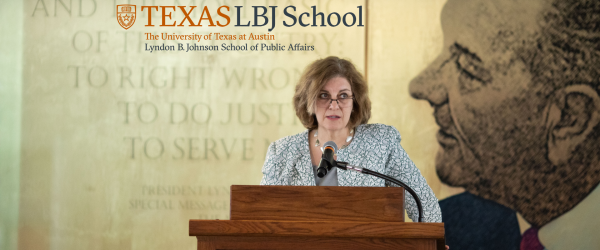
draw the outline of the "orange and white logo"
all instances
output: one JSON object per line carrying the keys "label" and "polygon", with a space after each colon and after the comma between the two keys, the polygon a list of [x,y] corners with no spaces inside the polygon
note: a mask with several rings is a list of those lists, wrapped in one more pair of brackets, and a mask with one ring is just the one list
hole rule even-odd
{"label": "orange and white logo", "polygon": [[117,19],[120,25],[125,29],[129,29],[134,24],[136,17],[136,5],[132,5],[126,4],[128,5],[117,5]]}

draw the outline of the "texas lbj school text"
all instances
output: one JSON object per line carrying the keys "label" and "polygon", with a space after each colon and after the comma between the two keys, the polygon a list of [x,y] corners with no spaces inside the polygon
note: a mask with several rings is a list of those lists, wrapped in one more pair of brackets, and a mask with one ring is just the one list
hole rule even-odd
{"label": "texas lbj school text", "polygon": [[[201,35],[194,33],[190,35],[185,35],[162,33],[161,35],[145,32],[146,40],[155,42],[153,44],[145,43],[145,50],[151,53],[161,51],[183,51],[187,52],[202,51],[315,51],[314,45],[300,44],[302,43],[288,44],[271,43],[243,44],[223,43],[219,46],[213,43],[209,45],[196,43],[201,41],[234,40],[275,40],[275,35],[265,34],[256,35],[251,33],[247,38],[245,34],[239,36],[228,34],[213,33]],[[194,21],[191,14],[197,6],[141,6],[142,12],[147,12],[147,19],[145,27],[154,27],[152,16],[153,11],[161,13],[161,26],[182,27],[180,26],[202,27],[202,21],[209,22],[208,27],[225,27],[231,23],[230,6],[224,5],[217,8],[217,15],[221,20],[213,20],[208,6],[204,6],[198,20]],[[289,5],[282,10],[286,18],[283,22],[284,27],[291,27],[298,24],[303,27],[336,27],[342,23],[347,27],[365,27],[363,20],[362,6],[357,6],[358,11],[357,15],[352,12],[348,12],[342,15],[336,12],[326,14],[317,10],[316,6],[311,6],[312,13],[304,12],[296,17],[296,6]],[[243,6],[233,6],[236,10],[235,27],[262,27],[270,24],[269,33],[276,27],[276,14],[277,6],[252,6],[253,12],[253,23],[249,20],[244,24],[240,15]],[[129,4],[125,5],[117,5],[117,19],[120,25],[125,29],[131,28],[137,17],[137,6]],[[191,43],[163,44],[158,45],[155,43],[158,39],[175,41],[180,40],[196,41]],[[184,15],[183,19],[174,20],[173,14],[179,11]],[[269,9],[272,15],[268,16]]]}
{"label": "texas lbj school text", "polygon": [[[207,27],[224,27],[230,25],[231,19],[229,14],[230,6],[223,5],[217,8],[217,14],[222,20],[216,20],[216,26],[207,5],[203,9],[201,15],[197,23],[191,18],[191,14],[197,6],[194,6],[166,6],[141,6],[142,12],[148,11],[146,27],[150,27],[154,26],[152,21],[153,11],[161,12],[162,22],[160,26],[186,26],[185,23],[189,26],[202,27],[202,21],[206,20],[210,23]],[[357,27],[364,27],[362,20],[362,6],[357,6],[358,10],[358,17],[352,11],[342,15],[336,12],[332,12],[327,15],[317,10],[316,6],[311,6],[312,12],[312,24],[311,21],[311,12],[303,12],[297,17],[294,13],[297,11],[295,6],[290,5],[284,8],[283,12],[287,19],[282,22],[285,27],[291,27],[299,23],[300,26],[305,27],[310,26],[314,27],[319,26],[324,27],[328,26],[335,27],[342,23],[347,27],[352,27],[358,22]],[[276,27],[276,10],[278,6],[252,6],[253,10],[253,25],[250,20],[244,25],[240,16],[241,10],[244,6],[234,6],[236,10],[237,15],[235,27],[259,27],[266,26],[270,23],[271,27],[267,30],[270,32]],[[184,17],[179,23],[172,18],[172,14],[178,11],[178,7]],[[269,8],[272,16],[270,17],[266,16]],[[321,21],[318,26],[317,16]],[[189,11],[185,8],[189,7]]]}
{"label": "texas lbj school text", "polygon": [[234,45],[230,43],[223,43],[220,47],[216,45],[198,45],[194,43],[189,43],[185,44],[179,43],[177,48],[173,45],[165,45],[164,43],[161,45],[150,45],[146,43],[145,46],[145,50],[151,53],[157,51],[183,51],[187,52],[206,51],[314,51],[314,45],[302,45],[299,43],[294,44],[284,45],[278,43],[272,44],[274,43],[268,44],[263,43],[251,45],[246,44],[240,45]]}

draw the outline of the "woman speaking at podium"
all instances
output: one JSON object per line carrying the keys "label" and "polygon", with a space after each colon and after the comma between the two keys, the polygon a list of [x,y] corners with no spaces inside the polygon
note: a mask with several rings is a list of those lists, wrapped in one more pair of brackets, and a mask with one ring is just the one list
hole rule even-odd
{"label": "woman speaking at podium", "polygon": [[[405,183],[415,191],[421,200],[423,209],[423,222],[441,222],[441,212],[437,199],[426,181],[400,144],[401,138],[399,133],[394,127],[381,124],[367,124],[370,117],[371,108],[366,81],[350,61],[334,57],[328,57],[314,62],[307,67],[296,87],[293,101],[296,114],[307,130],[298,134],[285,137],[274,142],[269,146],[264,165],[261,185],[334,186],[362,186],[383,187],[387,183],[382,179],[349,171],[339,171],[334,167],[322,178],[316,177],[316,170],[322,155],[322,147],[325,142],[332,141],[338,146],[337,160],[372,170],[395,178]],[[409,217],[416,222],[418,217],[418,210],[415,200],[409,195],[405,195],[405,205]]]}

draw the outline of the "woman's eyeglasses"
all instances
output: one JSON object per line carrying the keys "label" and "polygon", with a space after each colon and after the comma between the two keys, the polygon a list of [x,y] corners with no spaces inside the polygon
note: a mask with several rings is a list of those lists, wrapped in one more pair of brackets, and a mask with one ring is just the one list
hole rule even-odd
{"label": "woman's eyeglasses", "polygon": [[338,95],[336,99],[331,98],[330,94],[325,93],[321,93],[317,98],[317,105],[318,107],[327,108],[330,106],[333,101],[336,101],[339,107],[348,107],[352,105],[353,96],[349,96],[348,94],[344,93]]}

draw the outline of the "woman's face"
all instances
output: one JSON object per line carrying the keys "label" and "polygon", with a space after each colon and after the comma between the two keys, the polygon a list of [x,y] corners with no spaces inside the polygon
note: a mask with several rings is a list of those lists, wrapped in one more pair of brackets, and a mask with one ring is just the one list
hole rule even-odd
{"label": "woman's face", "polygon": [[[353,96],[351,86],[346,78],[342,77],[334,77],[327,82],[324,87],[319,93],[315,106],[316,110],[315,114],[318,122],[318,128],[332,131],[341,130],[347,127],[351,114],[353,106],[353,99],[347,99]],[[337,99],[340,101],[329,101],[329,99]],[[344,101],[341,99],[348,98]]]}

